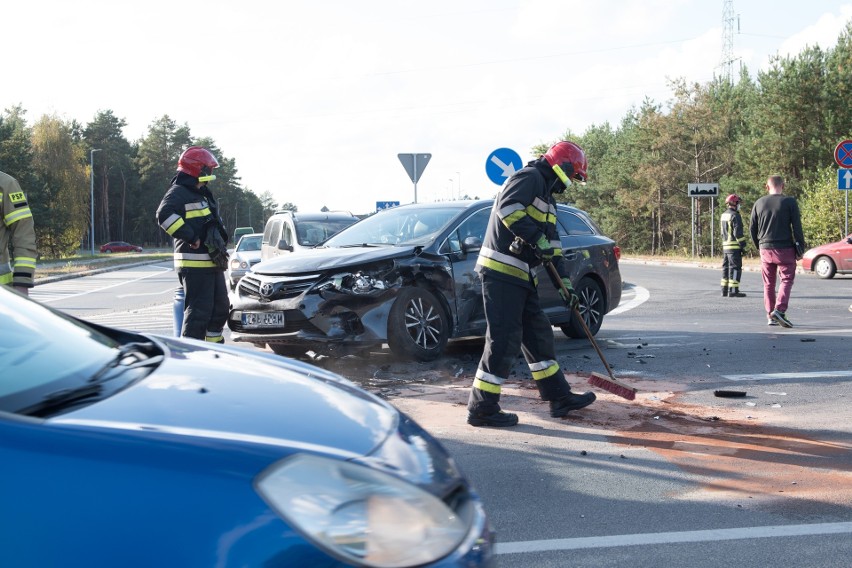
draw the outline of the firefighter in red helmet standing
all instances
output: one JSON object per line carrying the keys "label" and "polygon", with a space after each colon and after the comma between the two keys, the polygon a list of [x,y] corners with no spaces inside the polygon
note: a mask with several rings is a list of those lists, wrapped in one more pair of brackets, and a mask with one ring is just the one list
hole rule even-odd
{"label": "firefighter in red helmet standing", "polygon": [[185,307],[181,336],[218,343],[224,343],[222,332],[227,319],[229,304],[228,294],[224,271],[227,265],[227,233],[219,216],[218,205],[207,184],[216,178],[212,171],[220,165],[213,154],[205,148],[192,146],[183,152],[178,161],[177,173],[163,198],[157,211],[157,220],[162,229],[174,239],[174,265],[185,294]]}
{"label": "firefighter in red helmet standing", "polygon": [[742,273],[742,255],[746,245],[742,219],[739,210],[742,200],[737,194],[729,194],[725,201],[727,208],[722,214],[720,219],[723,253],[721,288],[722,296],[733,297],[746,297],[745,293],[740,292],[739,286]]}
{"label": "firefighter in red helmet standing", "polygon": [[562,192],[574,182],[586,182],[587,161],[584,151],[572,141],[562,141],[554,145],[542,156],[511,176],[504,185],[494,203],[476,269],[481,276],[487,330],[484,350],[476,372],[468,403],[468,423],[474,426],[509,427],[518,423],[518,415],[501,411],[499,403],[502,384],[508,377],[521,350],[543,401],[548,401],[551,417],[563,417],[570,411],[586,407],[596,399],[594,393],[573,394],[556,360],[552,326],[541,308],[533,269],[545,261],[553,262],[570,295],[563,299],[571,306],[576,306],[579,300],[568,277],[568,267],[561,254],[561,245],[556,226],[556,203],[553,194]]}

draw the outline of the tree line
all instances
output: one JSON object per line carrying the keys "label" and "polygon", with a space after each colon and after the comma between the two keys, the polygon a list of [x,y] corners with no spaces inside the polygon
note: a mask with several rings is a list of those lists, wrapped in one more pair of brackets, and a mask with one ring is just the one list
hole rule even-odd
{"label": "tree line", "polygon": [[[91,219],[94,215],[94,246],[117,240],[152,247],[169,247],[170,239],[156,224],[155,212],[175,173],[179,155],[190,145],[203,146],[211,150],[221,165],[216,169],[215,193],[225,225],[231,230],[239,226],[251,226],[261,230],[266,220],[278,207],[269,190],[258,195],[242,185],[234,159],[228,157],[211,138],[195,138],[186,124],[180,125],[166,115],[151,123],[145,136],[132,143],[122,133],[127,123],[109,110],[98,112],[92,121],[84,126],[75,120],[67,121],[52,115],[44,115],[31,125],[27,123],[25,110],[19,105],[4,111],[0,118],[0,169],[15,177],[25,191],[36,223],[37,243],[40,257],[63,258],[88,250],[92,235]],[[283,208],[296,209],[292,204],[286,203]],[[93,195],[94,212],[90,207]]]}
{"label": "tree line", "polygon": [[[627,254],[719,254],[718,221],[727,195],[734,192],[744,199],[742,214],[747,224],[752,203],[764,194],[764,182],[769,175],[783,175],[787,193],[798,197],[808,246],[842,239],[846,228],[845,192],[838,191],[834,147],[852,134],[852,21],[848,22],[833,48],[808,47],[795,56],[775,56],[754,78],[744,66],[735,81],[721,76],[703,84],[670,79],[671,99],[662,103],[647,98],[628,112],[617,125],[593,125],[580,135],[568,130],[554,139],[575,139],[586,151],[590,166],[588,185],[574,186],[563,196],[591,214]],[[122,134],[126,123],[109,110],[99,112],[87,126],[46,114],[29,126],[22,106],[16,106],[0,114],[0,169],[16,177],[27,193],[36,222],[40,255],[60,258],[88,248],[91,180],[94,184],[94,233],[97,245],[115,239],[156,247],[168,246],[168,238],[154,222],[154,214],[183,150],[193,144],[207,147],[219,158],[215,193],[220,200],[223,219],[227,227],[252,226],[259,230],[277,206],[270,191],[258,195],[242,185],[234,159],[227,157],[210,138],[193,138],[187,124],[179,125],[166,115],[152,122],[143,138],[132,143]],[[721,194],[715,198],[689,198],[687,184],[719,182]],[[532,148],[534,156],[545,153],[549,143]],[[290,202],[281,207],[296,209]]]}
{"label": "tree line", "polygon": [[[852,134],[852,21],[848,22],[833,48],[808,47],[795,56],[776,56],[753,78],[744,66],[735,82],[720,77],[704,84],[689,84],[681,79],[671,80],[672,98],[663,105],[646,98],[615,126],[606,123],[590,127],[580,136],[568,130],[559,138],[576,140],[586,151],[589,164],[589,184],[575,187],[562,195],[590,213],[627,253],[709,255],[713,243],[715,254],[720,254],[718,221],[727,194],[736,193],[745,200],[741,212],[747,226],[752,204],[766,193],[764,187],[768,175],[782,175],[786,183],[785,193],[798,197],[807,245],[812,246],[844,238],[846,225],[845,191],[838,191],[834,148]],[[718,198],[696,198],[694,205],[686,192],[689,183],[720,183]],[[534,156],[545,152],[548,143],[533,148]]]}

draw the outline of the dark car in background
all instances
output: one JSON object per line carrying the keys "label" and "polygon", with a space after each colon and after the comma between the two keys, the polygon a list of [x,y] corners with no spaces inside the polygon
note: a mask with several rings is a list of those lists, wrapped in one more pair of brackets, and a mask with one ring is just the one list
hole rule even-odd
{"label": "dark car in background", "polygon": [[268,353],[125,331],[77,320],[0,286],[0,464],[0,556],[3,567],[110,566],[383,566],[473,567],[493,565],[493,537],[479,497],[440,443],[391,404],[326,370]]}
{"label": "dark car in background", "polygon": [[836,274],[852,274],[852,233],[845,238],[838,241],[811,248],[804,253],[802,260],[802,269],[813,272],[821,279],[831,279]]}
{"label": "dark car in background", "polygon": [[[320,247],[278,259],[260,262],[238,284],[228,322],[232,339],[269,347],[278,354],[299,355],[309,350],[322,354],[345,354],[379,347],[386,343],[395,354],[403,358],[427,361],[439,357],[450,339],[484,335],[486,328],[479,275],[474,270],[493,204],[492,200],[413,204],[383,210],[341,231]],[[621,296],[620,251],[584,211],[561,203],[557,208],[558,228],[564,254],[570,263],[571,280],[581,300],[579,308],[592,333],[599,331],[605,314],[617,307]],[[542,305],[551,322],[570,337],[585,337],[581,324],[573,320],[549,278],[540,266],[539,287]]]}
{"label": "dark car in background", "polygon": [[129,243],[121,241],[113,241],[115,242],[110,242],[103,245],[99,249],[101,253],[109,253],[132,252],[142,252],[143,250],[142,246],[133,245]]}

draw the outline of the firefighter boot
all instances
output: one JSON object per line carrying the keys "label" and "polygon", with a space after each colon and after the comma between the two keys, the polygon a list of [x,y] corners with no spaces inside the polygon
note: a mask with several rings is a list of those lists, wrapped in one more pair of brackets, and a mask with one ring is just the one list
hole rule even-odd
{"label": "firefighter boot", "polygon": [[722,286],[721,290],[721,294],[723,297],[727,297],[729,294],[729,290],[727,286]]}
{"label": "firefighter boot", "polygon": [[518,422],[518,416],[513,413],[508,413],[504,412],[500,409],[499,402],[500,395],[497,393],[492,393],[484,391],[472,386],[468,404],[468,414],[467,423],[473,426],[506,427],[515,426]]}
{"label": "firefighter boot", "polygon": [[591,404],[596,398],[595,394],[591,392],[580,394],[573,393],[563,373],[560,371],[546,378],[535,381],[538,388],[541,399],[549,402],[550,412],[551,416],[557,418],[564,417],[569,411],[581,409]]}
{"label": "firefighter boot", "polygon": [[550,403],[550,416],[557,418],[566,416],[570,411],[581,409],[591,404],[597,399],[593,392],[588,392],[581,394],[571,392]]}
{"label": "firefighter boot", "polygon": [[746,294],[739,291],[739,290],[738,286],[737,288],[731,288],[728,294],[728,297],[746,297]]}

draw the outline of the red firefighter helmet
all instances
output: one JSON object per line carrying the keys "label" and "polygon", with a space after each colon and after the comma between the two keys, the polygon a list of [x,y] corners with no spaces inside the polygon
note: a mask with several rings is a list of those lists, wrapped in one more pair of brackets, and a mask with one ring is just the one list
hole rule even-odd
{"label": "red firefighter helmet", "polygon": [[582,183],[587,180],[587,169],[588,165],[585,153],[581,147],[570,141],[560,141],[552,146],[545,154],[544,157],[553,170],[566,186],[570,185],[572,178]]}
{"label": "red firefighter helmet", "polygon": [[179,158],[177,170],[199,179],[199,181],[210,181],[216,178],[212,174],[213,169],[219,167],[219,163],[210,151],[205,148],[197,146],[191,146],[184,151]]}
{"label": "red firefighter helmet", "polygon": [[731,194],[726,197],[725,203],[728,204],[739,205],[742,201],[742,200],[738,195],[734,194]]}

